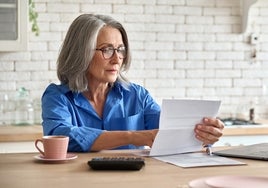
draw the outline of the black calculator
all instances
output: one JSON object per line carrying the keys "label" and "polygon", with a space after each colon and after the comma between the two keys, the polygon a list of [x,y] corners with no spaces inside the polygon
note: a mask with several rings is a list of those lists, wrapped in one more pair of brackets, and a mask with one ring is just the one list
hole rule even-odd
{"label": "black calculator", "polygon": [[145,165],[144,158],[140,157],[132,157],[126,156],[128,157],[123,156],[125,157],[95,157],[88,161],[88,165],[94,170],[139,170]]}

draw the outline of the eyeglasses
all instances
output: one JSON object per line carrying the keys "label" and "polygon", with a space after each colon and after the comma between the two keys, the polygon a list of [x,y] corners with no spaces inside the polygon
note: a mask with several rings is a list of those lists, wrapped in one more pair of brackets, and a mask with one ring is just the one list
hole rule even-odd
{"label": "eyeglasses", "polygon": [[104,59],[109,59],[113,57],[116,50],[118,55],[118,56],[120,59],[124,59],[126,56],[126,48],[122,46],[122,47],[115,48],[111,47],[107,47],[99,49],[94,49],[100,51],[101,51]]}

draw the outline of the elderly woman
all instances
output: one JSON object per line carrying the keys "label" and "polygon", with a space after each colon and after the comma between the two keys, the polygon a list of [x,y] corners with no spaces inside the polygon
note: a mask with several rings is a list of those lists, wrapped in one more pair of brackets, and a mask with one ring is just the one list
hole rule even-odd
{"label": "elderly woman", "polygon": [[[57,73],[58,77],[61,82],[59,85],[51,84],[46,88],[42,98],[42,107],[43,129],[45,135],[66,135],[70,138],[68,151],[77,152],[99,151],[105,149],[130,149],[139,148],[145,146],[151,146],[157,133],[159,125],[160,107],[145,88],[136,84],[130,82],[124,77],[123,73],[129,69],[131,62],[129,44],[127,34],[124,28],[119,22],[108,16],[102,15],[83,14],[74,20],[67,33],[60,52],[57,63]],[[204,121],[197,125],[195,129],[196,137],[205,144],[212,144],[217,141],[222,134],[223,123],[217,119],[211,118],[204,118]]]}

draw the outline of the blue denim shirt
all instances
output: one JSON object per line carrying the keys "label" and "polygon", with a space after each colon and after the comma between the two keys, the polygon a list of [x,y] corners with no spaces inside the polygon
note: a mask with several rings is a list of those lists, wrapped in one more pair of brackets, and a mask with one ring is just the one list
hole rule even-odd
{"label": "blue denim shirt", "polygon": [[[69,143],[68,151],[75,152],[88,152],[94,142],[104,130],[145,130],[158,128],[159,126],[160,107],[153,99],[146,89],[138,85],[132,83],[127,87],[117,82],[116,82],[109,92],[105,104],[102,118],[101,119],[86,98],[80,93],[70,91],[67,85],[62,85],[50,84],[45,91],[42,97],[42,113],[43,123],[42,121],[44,135],[68,135],[70,140]],[[127,145],[116,149],[135,149],[136,147],[132,145]]]}

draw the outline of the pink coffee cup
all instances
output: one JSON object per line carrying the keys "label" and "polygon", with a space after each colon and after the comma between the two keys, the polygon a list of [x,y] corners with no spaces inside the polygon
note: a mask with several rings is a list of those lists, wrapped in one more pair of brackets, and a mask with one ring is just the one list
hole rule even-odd
{"label": "pink coffee cup", "polygon": [[[42,139],[37,139],[35,142],[35,146],[39,152],[43,155],[44,158],[49,159],[66,159],[68,146],[69,138],[68,136],[64,136],[58,135],[59,136],[54,135],[56,136],[43,136]],[[38,146],[40,142],[43,146],[43,150]]]}

